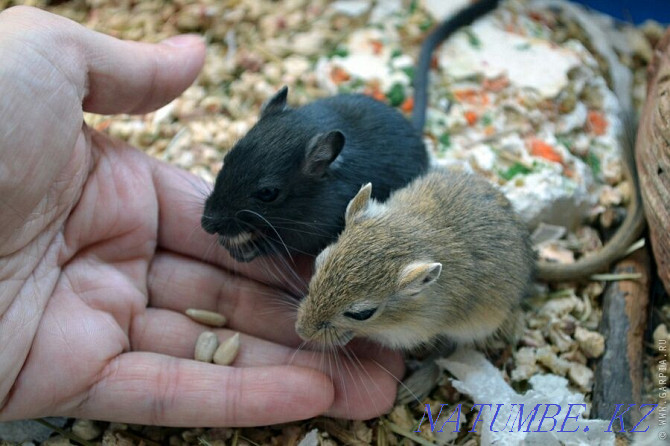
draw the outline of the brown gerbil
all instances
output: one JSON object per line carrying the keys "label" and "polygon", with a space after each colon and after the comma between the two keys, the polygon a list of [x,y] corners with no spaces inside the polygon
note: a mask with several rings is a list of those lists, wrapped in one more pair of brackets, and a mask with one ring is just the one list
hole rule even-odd
{"label": "brown gerbil", "polygon": [[435,169],[394,193],[384,204],[370,198],[371,185],[364,186],[347,207],[345,228],[338,240],[317,257],[314,275],[309,285],[309,293],[299,306],[296,330],[303,339],[327,345],[343,345],[356,336],[366,337],[395,349],[413,349],[443,336],[459,345],[486,340],[509,326],[520,301],[528,292],[533,280],[535,260],[527,229],[504,195],[482,178],[460,172]]}

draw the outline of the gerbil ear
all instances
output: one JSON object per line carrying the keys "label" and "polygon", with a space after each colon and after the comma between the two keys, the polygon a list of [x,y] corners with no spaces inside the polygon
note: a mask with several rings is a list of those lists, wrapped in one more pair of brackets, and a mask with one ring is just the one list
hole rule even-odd
{"label": "gerbil ear", "polygon": [[353,199],[349,203],[346,209],[345,218],[345,223],[348,223],[354,219],[358,215],[364,211],[368,206],[371,195],[372,185],[371,183],[366,183],[368,184],[363,185],[359,191]]}
{"label": "gerbil ear", "polygon": [[261,119],[272,114],[277,113],[283,111],[286,107],[288,88],[287,86],[284,86],[276,93],[262,105],[260,115]]}
{"label": "gerbil ear", "polygon": [[315,136],[308,144],[306,150],[306,154],[302,169],[305,174],[311,176],[319,177],[323,175],[328,167],[337,157],[343,148],[345,141],[343,133],[337,130],[326,133],[322,133]]}
{"label": "gerbil ear", "polygon": [[409,295],[413,295],[418,293],[433,283],[439,278],[442,268],[442,264],[437,262],[414,262],[406,266],[400,273],[398,285],[400,291],[405,294]]}

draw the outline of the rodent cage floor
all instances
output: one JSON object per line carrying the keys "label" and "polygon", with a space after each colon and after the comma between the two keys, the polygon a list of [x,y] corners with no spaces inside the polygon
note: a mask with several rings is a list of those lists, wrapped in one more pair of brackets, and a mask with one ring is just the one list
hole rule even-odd
{"label": "rodent cage floor", "polygon": [[[182,167],[212,183],[224,152],[255,123],[261,104],[283,84],[291,87],[290,102],[297,105],[339,91],[363,91],[408,113],[412,110],[411,86],[412,65],[422,38],[437,20],[416,1],[397,2],[405,7],[391,14],[393,27],[371,26],[375,14],[389,14],[380,7],[369,11],[368,2],[238,0],[160,1],[42,1],[16,2],[0,0],[0,10],[15,4],[31,4],[68,17],[87,26],[121,38],[156,42],[180,32],[203,33],[208,43],[206,64],[196,83],[169,105],[145,116],[85,116],[88,125],[126,141],[153,156]],[[621,182],[619,159],[605,148],[600,152],[588,150],[607,133],[609,116],[598,88],[571,78],[537,79],[529,72],[516,79],[503,76],[463,77],[468,68],[465,60],[449,68],[451,51],[478,45],[497,30],[487,27],[463,33],[451,47],[445,45],[444,67],[436,59],[442,77],[431,80],[431,115],[426,138],[439,162],[463,162],[513,195],[522,178],[540,181],[545,171],[584,186],[584,202],[571,207],[591,216],[595,226],[610,226],[625,203],[628,185]],[[592,359],[601,356],[604,340],[597,330],[601,315],[600,298],[606,285],[600,280],[578,286],[566,284],[556,289],[537,286],[542,297],[528,301],[524,334],[517,346],[492,346],[487,356],[519,390],[531,375],[546,371],[569,378],[572,388],[590,397],[593,386]],[[396,406],[390,414],[368,421],[341,421],[324,418],[260,428],[181,429],[74,421],[80,429],[87,428],[93,443],[113,444],[277,444],[378,444],[416,444],[409,434],[421,419],[423,406]],[[551,12],[526,11],[524,0],[507,3],[496,18],[506,32],[516,33],[515,48],[530,57],[529,64],[549,59],[549,53],[538,52],[536,46],[559,47],[564,58],[550,59],[559,65],[592,49],[587,37],[574,22],[560,20]],[[631,68],[636,85],[632,98],[638,104],[644,100],[646,63],[652,58],[652,43],[660,38],[661,27],[650,23],[638,28],[628,27],[623,33],[632,50],[623,62]],[[542,255],[561,260],[574,258],[575,244],[589,251],[602,244],[597,229],[583,225],[559,242],[547,245]],[[446,379],[430,396],[429,402],[472,405],[470,398],[456,391]],[[451,439],[428,431],[420,434],[422,441],[474,445],[480,440],[465,429]],[[372,76],[356,64],[356,52],[369,55],[379,71]],[[588,54],[586,68],[606,79],[600,68],[606,62]],[[531,222],[538,212],[532,203],[519,202]],[[653,369],[656,352],[649,348],[644,354],[644,364]],[[573,126],[570,141],[556,136],[562,126]],[[670,305],[658,308],[661,320],[670,321]],[[599,193],[579,181],[589,175]],[[550,163],[558,158],[565,162],[559,168]],[[655,385],[647,375],[646,390]],[[516,120],[501,110],[513,110]],[[501,140],[509,150],[498,150]],[[61,444],[56,437],[47,444]],[[454,105],[440,108],[448,100]]]}

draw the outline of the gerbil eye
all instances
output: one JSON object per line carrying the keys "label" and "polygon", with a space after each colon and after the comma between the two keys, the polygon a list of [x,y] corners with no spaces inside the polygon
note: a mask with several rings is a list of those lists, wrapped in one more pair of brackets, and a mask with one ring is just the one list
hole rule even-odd
{"label": "gerbil eye", "polygon": [[376,312],[377,308],[371,308],[373,309],[369,309],[357,312],[352,312],[348,311],[344,313],[344,316],[353,319],[360,321],[366,320],[368,319]]}
{"label": "gerbil eye", "polygon": [[275,201],[279,194],[279,189],[275,188],[262,188],[255,193],[254,196],[264,202],[270,202]]}

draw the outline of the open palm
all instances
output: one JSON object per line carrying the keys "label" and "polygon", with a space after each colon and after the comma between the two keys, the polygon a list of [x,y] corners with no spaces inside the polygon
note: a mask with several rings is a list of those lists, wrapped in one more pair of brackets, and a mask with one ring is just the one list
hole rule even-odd
{"label": "open palm", "polygon": [[[212,238],[198,229],[199,216],[192,206],[202,184],[191,175],[89,129],[82,122],[82,110],[100,113],[140,113],[152,110],[172,99],[193,81],[204,60],[204,47],[198,38],[187,36],[157,45],[123,42],[88,30],[62,18],[30,8],[13,8],[0,14],[0,117],[0,289],[0,420],[52,415],[67,415],[128,422],[186,426],[259,425],[301,419],[323,413],[348,418],[367,418],[387,411],[395,396],[395,376],[403,372],[399,356],[374,348],[359,350],[360,362],[337,357],[338,367],[331,366],[334,357],[295,349],[298,343],[289,315],[280,316],[278,301],[290,283],[278,283],[267,262],[237,265],[221,250],[212,250]],[[228,329],[219,330],[219,338],[230,336],[233,330],[243,332],[241,352],[231,368],[191,361],[196,337],[205,328],[182,315],[189,306],[220,311],[229,318]]]}

